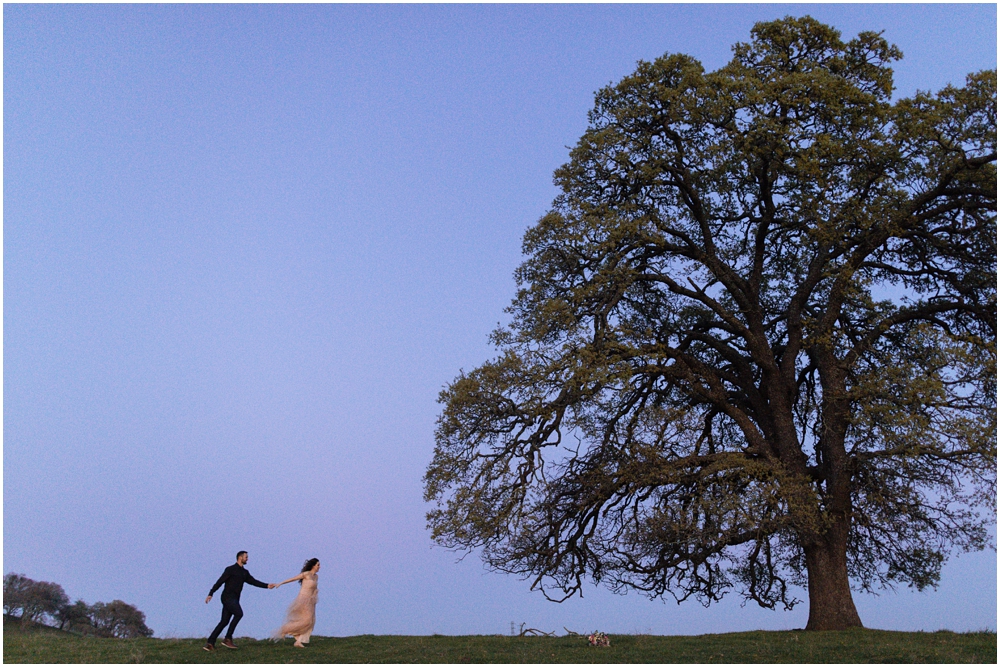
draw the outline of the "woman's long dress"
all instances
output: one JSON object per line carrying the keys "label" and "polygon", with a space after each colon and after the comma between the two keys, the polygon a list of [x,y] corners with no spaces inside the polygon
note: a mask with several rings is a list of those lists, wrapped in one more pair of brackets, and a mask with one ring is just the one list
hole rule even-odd
{"label": "woman's long dress", "polygon": [[315,625],[315,609],[318,598],[318,573],[307,572],[301,581],[301,585],[299,593],[288,609],[285,622],[274,634],[274,638],[279,639],[289,636],[293,636],[297,642],[304,644],[308,643]]}

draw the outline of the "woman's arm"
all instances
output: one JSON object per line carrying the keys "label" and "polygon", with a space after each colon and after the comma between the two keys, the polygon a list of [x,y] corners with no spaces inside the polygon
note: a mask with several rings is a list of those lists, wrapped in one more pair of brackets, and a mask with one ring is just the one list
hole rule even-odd
{"label": "woman's arm", "polygon": [[296,576],[276,584],[275,588],[284,584],[303,579],[305,573],[301,573]]}

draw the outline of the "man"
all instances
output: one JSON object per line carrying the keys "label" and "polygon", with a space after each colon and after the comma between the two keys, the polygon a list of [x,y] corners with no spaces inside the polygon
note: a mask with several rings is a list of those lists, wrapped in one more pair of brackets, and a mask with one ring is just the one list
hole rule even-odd
{"label": "man", "polygon": [[262,588],[274,589],[275,584],[267,584],[254,579],[245,566],[248,560],[248,552],[239,550],[236,557],[236,563],[226,568],[223,574],[211,589],[205,601],[207,605],[211,600],[214,593],[220,586],[225,585],[221,598],[223,608],[221,620],[209,637],[203,649],[210,652],[215,650],[215,643],[222,630],[232,619],[222,645],[231,649],[237,648],[233,641],[234,630],[241,619],[243,615],[239,602],[244,582]]}

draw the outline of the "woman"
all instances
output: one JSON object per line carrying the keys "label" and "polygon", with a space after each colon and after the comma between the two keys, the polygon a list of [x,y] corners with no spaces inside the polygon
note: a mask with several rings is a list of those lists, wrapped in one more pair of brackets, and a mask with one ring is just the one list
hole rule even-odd
{"label": "woman", "polygon": [[301,648],[308,643],[315,624],[315,608],[318,597],[318,590],[317,585],[320,566],[319,560],[314,557],[305,562],[300,574],[276,585],[276,587],[295,581],[300,581],[300,591],[288,610],[285,622],[273,635],[274,639],[279,640],[287,636],[293,636],[295,640],[294,646]]}

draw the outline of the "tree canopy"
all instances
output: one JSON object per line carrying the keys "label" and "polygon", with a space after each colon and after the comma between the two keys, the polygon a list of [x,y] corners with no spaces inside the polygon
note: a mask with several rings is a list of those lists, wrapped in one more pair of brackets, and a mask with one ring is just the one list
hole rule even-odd
{"label": "tree canopy", "polygon": [[892,63],[903,55],[874,31],[843,42],[838,31],[807,17],[757,24],[726,66],[709,73],[689,55],[665,55],[597,93],[587,130],[554,177],[561,193],[548,213],[525,234],[510,323],[492,334],[498,357],[459,377],[443,390],[434,455],[424,479],[433,539],[447,547],[479,550],[488,567],[524,576],[557,600],[579,592],[584,580],[710,604],[733,588],[764,607],[793,607],[800,586],[809,591],[809,630],[861,626],[850,588],[870,591],[900,583],[922,588],[936,585],[942,564],[951,552],[986,548],[996,504],[996,72],[973,72],[962,85],[893,101]]}
{"label": "tree canopy", "polygon": [[42,581],[35,581],[22,574],[9,573],[4,576],[4,609],[6,614],[12,614],[17,611],[24,624],[31,622],[40,622],[42,618],[46,616],[54,618],[62,606],[68,604],[69,599],[62,587],[57,583]]}
{"label": "tree canopy", "polygon": [[82,634],[95,634],[95,630],[91,616],[91,607],[85,603],[82,599],[79,599],[72,604],[66,604],[60,607],[55,616],[55,620],[58,624],[58,629],[65,630]]}
{"label": "tree canopy", "polygon": [[119,600],[114,600],[109,603],[96,603],[90,607],[89,617],[97,635],[101,636],[123,638],[150,637],[154,633],[145,623],[146,618],[144,613],[134,606]]}

